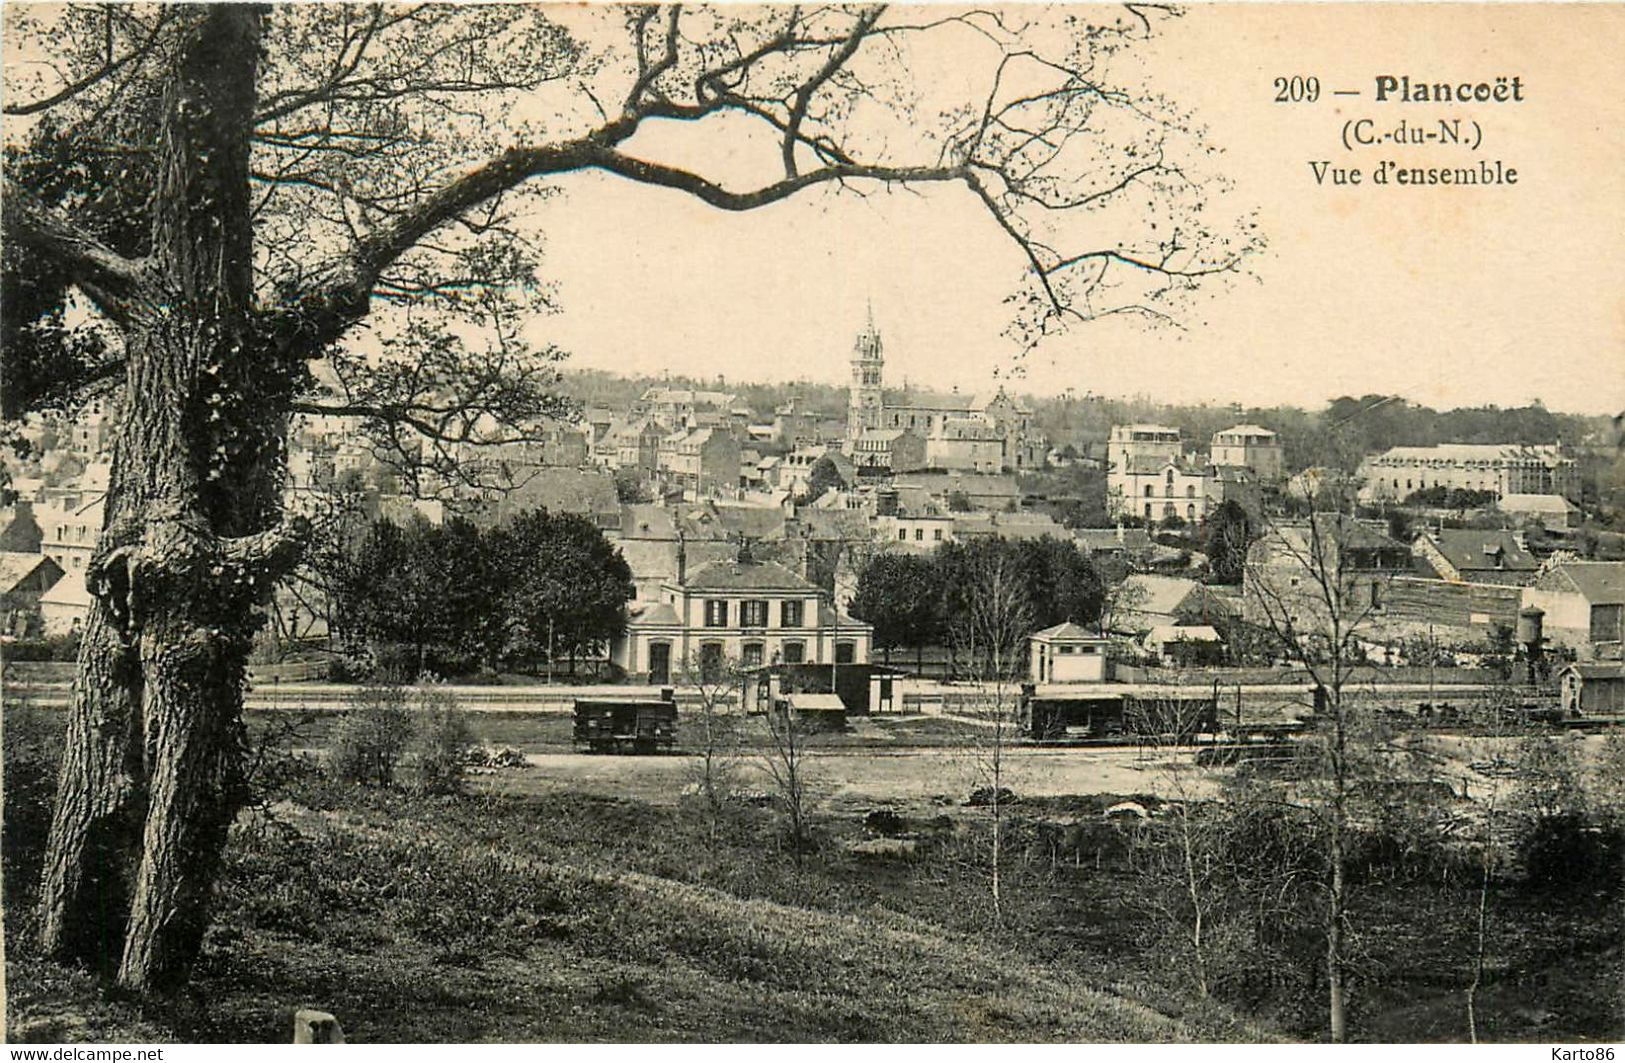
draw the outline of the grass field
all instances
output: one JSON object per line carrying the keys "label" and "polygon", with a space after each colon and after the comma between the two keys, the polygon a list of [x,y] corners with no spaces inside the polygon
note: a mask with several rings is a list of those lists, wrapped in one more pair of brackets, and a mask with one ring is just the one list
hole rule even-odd
{"label": "grass field", "polygon": [[[875,765],[909,764],[922,799],[882,798],[825,779],[812,852],[796,860],[770,807],[738,806],[716,827],[680,791],[682,759],[573,756],[561,718],[474,717],[483,739],[533,751],[538,763],[481,775],[466,797],[436,798],[332,783],[306,758],[276,759],[263,810],[242,816],[234,834],[204,961],[186,994],[166,1004],[123,1001],[86,975],[30,956],[26,920],[41,812],[13,802],[47,792],[57,713],[7,716],[7,1015],[12,1040],[284,1041],[296,1006],[333,1010],[355,1041],[563,1040],[860,1041],[1264,1040],[1318,1037],[1323,1019],[1312,938],[1266,967],[1240,965],[1212,999],[1199,999],[1182,964],[1150,923],[1122,829],[1106,822],[1101,810],[1125,795],[1156,808],[1129,753],[1122,787],[1027,789],[1008,822],[1002,918],[995,923],[988,899],[986,813],[964,805],[962,783],[918,756],[874,755]],[[1490,1040],[1593,1041],[1622,1035],[1618,893],[1534,894],[1509,881],[1496,896],[1495,945],[1481,1006],[1481,1036]],[[1419,878],[1382,863],[1364,870],[1357,885],[1351,1023],[1363,1040],[1459,1040],[1473,882]],[[902,720],[895,731],[852,734],[814,760],[857,772],[863,752],[918,747]],[[901,817],[879,833],[864,817],[878,807]],[[624,782],[644,771],[673,772],[658,784]],[[315,747],[314,731],[292,744]]]}

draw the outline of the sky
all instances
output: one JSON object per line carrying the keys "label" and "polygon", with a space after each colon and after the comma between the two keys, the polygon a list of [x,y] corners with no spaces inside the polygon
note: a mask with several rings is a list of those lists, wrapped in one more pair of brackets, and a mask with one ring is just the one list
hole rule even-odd
{"label": "sky", "polygon": [[[1211,292],[1169,329],[1122,317],[1073,328],[1018,360],[1003,299],[1019,281],[1024,258],[960,188],[861,196],[824,190],[748,214],[725,214],[679,194],[588,172],[559,180],[560,195],[528,209],[546,247],[545,269],[561,308],[530,331],[571,351],[570,365],[637,374],[676,373],[733,380],[845,382],[853,339],[870,305],[886,343],[887,382],[976,391],[1003,377],[1029,392],[1151,397],[1167,401],[1319,406],[1339,394],[1394,393],[1436,407],[1540,401],[1554,409],[1593,414],[1625,411],[1625,181],[1625,69],[1616,56],[1625,36],[1625,8],[1617,5],[1242,5],[1196,5],[1165,29],[1140,60],[1149,82],[1193,111],[1223,155],[1210,164],[1229,179],[1236,204],[1253,208],[1270,244],[1242,276]],[[1382,157],[1419,165],[1500,159],[1520,172],[1517,185],[1488,188],[1316,188],[1309,161],[1369,167]],[[1405,119],[1430,125],[1445,116],[1479,120],[1485,139],[1480,151],[1383,147],[1348,154],[1337,143],[1344,120],[1371,117],[1380,132]],[[1375,105],[1371,86],[1382,73],[1456,82],[1517,75],[1525,88],[1520,104]],[[742,177],[758,173],[774,145],[719,139],[737,158],[704,160]],[[1316,74],[1324,92],[1316,105],[1273,103],[1274,77]],[[633,152],[659,158],[676,149],[656,130],[631,142]],[[1334,87],[1362,91],[1360,97],[1331,97]]]}

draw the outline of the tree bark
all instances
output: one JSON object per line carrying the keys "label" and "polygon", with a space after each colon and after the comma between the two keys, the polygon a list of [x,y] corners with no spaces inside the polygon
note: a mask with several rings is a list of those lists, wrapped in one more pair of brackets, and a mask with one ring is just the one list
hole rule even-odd
{"label": "tree bark", "polygon": [[285,416],[277,414],[278,365],[252,337],[248,155],[262,10],[244,4],[189,9],[189,25],[164,104],[156,148],[160,161],[154,198],[151,294],[126,325],[126,400],[116,439],[101,542],[86,574],[94,602],[81,654],[42,892],[42,942],[53,954],[107,964],[119,953],[118,982],[131,990],[167,989],[185,978],[201,946],[212,885],[231,821],[244,801],[242,691],[248,651],[275,577],[291,558],[291,539],[275,529]]}

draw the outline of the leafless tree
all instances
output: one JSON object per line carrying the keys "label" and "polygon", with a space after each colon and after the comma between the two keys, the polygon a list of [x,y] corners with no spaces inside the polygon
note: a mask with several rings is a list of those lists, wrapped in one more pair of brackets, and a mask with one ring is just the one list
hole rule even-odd
{"label": "leafless tree", "polygon": [[1216,817],[1205,814],[1209,797],[1191,775],[1195,766],[1179,759],[1196,737],[1193,715],[1183,702],[1158,699],[1146,703],[1140,724],[1141,741],[1150,745],[1159,782],[1158,792],[1168,798],[1158,823],[1135,829],[1130,853],[1137,873],[1145,879],[1148,887],[1137,895],[1141,903],[1152,910],[1158,920],[1181,940],[1199,997],[1210,995],[1209,957],[1215,922],[1216,894],[1225,888],[1220,880],[1226,839]]}
{"label": "leafless tree", "polygon": [[789,705],[769,705],[766,716],[771,744],[763,758],[763,767],[774,788],[774,795],[785,818],[792,858],[798,868],[802,865],[812,840],[810,817],[812,798],[807,760],[808,732],[807,721]]}
{"label": "leafless tree", "polygon": [[[8,55],[39,55],[45,63],[7,63],[5,110],[14,147],[4,176],[6,409],[24,409],[42,395],[112,382],[124,392],[101,542],[85,574],[94,602],[85,630],[41,900],[41,942],[52,955],[97,960],[116,942],[121,984],[143,991],[183,981],[201,944],[215,871],[241,794],[241,693],[246,655],[274,586],[296,563],[306,531],[280,505],[288,427],[294,414],[354,417],[381,450],[435,481],[459,474],[466,445],[530,439],[563,406],[553,389],[559,350],[521,343],[518,321],[550,300],[514,208],[520,194],[561,189],[566,175],[591,172],[692,197],[723,211],[752,211],[814,190],[937,189],[973,202],[1026,259],[1012,304],[1012,334],[1028,345],[1066,324],[1119,315],[1170,323],[1201,282],[1235,272],[1260,242],[1251,221],[1218,219],[1221,187],[1199,129],[1159,92],[1114,80],[1115,60],[1174,13],[1144,5],[1105,10],[944,11],[930,7],[542,8],[517,5],[214,5],[7,7]],[[16,359],[41,353],[63,329],[66,293],[84,298],[115,337],[97,356],[65,359],[49,388],[20,393]],[[746,184],[697,163],[669,162],[637,135],[658,127],[686,143],[772,144],[776,173]]]}
{"label": "leafless tree", "polygon": [[1245,589],[1256,616],[1287,657],[1303,666],[1317,690],[1316,723],[1320,729],[1312,748],[1318,763],[1314,784],[1300,791],[1325,824],[1327,870],[1325,923],[1328,1029],[1332,1042],[1345,1042],[1347,1035],[1345,986],[1349,889],[1346,874],[1346,850],[1356,778],[1351,746],[1356,724],[1352,693],[1357,669],[1364,663],[1357,636],[1365,629],[1377,600],[1366,583],[1357,580],[1351,560],[1350,539],[1361,531],[1352,518],[1340,512],[1314,514],[1300,526],[1273,525],[1249,556]]}
{"label": "leafless tree", "polygon": [[1013,560],[1006,551],[981,551],[973,558],[961,616],[949,619],[950,637],[970,664],[978,697],[973,715],[979,725],[971,740],[972,763],[977,785],[975,795],[987,812],[991,830],[987,867],[994,925],[1002,926],[1005,909],[1002,878],[1010,788],[1009,748],[1019,734],[1019,681],[1031,624],[1025,587]]}
{"label": "leafless tree", "polygon": [[710,840],[714,843],[720,828],[736,801],[735,790],[740,768],[738,734],[734,718],[728,714],[729,704],[742,708],[737,697],[742,683],[752,681],[752,677],[741,671],[736,660],[725,658],[703,662],[690,656],[684,660],[681,672],[683,685],[697,693],[697,710],[685,732],[697,734],[690,780],[705,816]]}

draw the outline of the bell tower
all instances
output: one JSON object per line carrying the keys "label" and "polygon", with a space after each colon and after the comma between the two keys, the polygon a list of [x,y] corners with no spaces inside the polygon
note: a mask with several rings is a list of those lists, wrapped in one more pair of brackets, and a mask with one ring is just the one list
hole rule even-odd
{"label": "bell tower", "polygon": [[849,439],[856,439],[864,430],[881,428],[883,404],[883,343],[876,327],[871,303],[868,309],[866,325],[856,338],[850,363],[851,367],[847,434]]}

